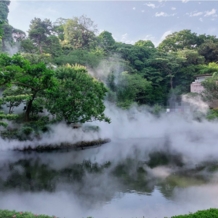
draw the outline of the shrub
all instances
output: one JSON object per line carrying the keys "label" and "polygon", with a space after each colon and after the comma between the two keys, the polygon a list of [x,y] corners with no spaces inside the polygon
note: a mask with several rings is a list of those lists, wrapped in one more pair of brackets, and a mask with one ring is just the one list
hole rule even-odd
{"label": "shrub", "polygon": [[0,218],[37,218],[35,217],[40,218],[58,218],[54,216],[41,215],[38,215],[27,212],[20,212],[5,210],[0,210]]}
{"label": "shrub", "polygon": [[170,217],[173,218],[218,218],[218,209],[207,209],[209,210],[196,211],[198,212],[191,214],[193,213],[191,213],[187,215],[181,215]]}

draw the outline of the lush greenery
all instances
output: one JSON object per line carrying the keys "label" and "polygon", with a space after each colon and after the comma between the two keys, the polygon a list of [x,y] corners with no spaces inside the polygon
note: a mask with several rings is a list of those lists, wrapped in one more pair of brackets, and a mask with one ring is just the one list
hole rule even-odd
{"label": "lush greenery", "polygon": [[56,218],[56,216],[54,216],[40,215],[29,213],[31,212],[20,212],[5,210],[0,210],[0,217],[3,218],[16,218],[14,217],[19,218],[36,218],[34,217],[41,218]]}
{"label": "lush greenery", "polygon": [[[21,135],[30,135],[34,132],[37,134],[46,129],[46,124],[63,120],[69,123],[82,123],[95,120],[110,121],[104,114],[105,107],[103,103],[105,99],[123,108],[127,108],[134,104],[155,106],[155,110],[169,104],[168,100],[170,95],[178,96],[190,91],[190,83],[194,81],[196,75],[203,74],[215,75],[203,83],[206,89],[204,96],[210,102],[218,98],[217,74],[218,68],[218,38],[210,35],[198,35],[190,30],[182,30],[168,35],[157,47],[149,40],[140,40],[133,44],[116,42],[110,32],[104,31],[97,36],[97,27],[90,18],[85,16],[69,18],[59,18],[53,23],[48,19],[34,18],[30,23],[27,37],[24,32],[13,27],[8,22],[9,2],[0,0],[0,41],[2,54],[0,54],[0,87],[2,94],[0,101],[2,108],[0,115],[0,125],[4,127],[13,122],[22,124],[16,131],[1,131],[2,136],[11,137],[10,134],[26,138]],[[7,56],[11,48],[16,48],[19,52],[13,56]],[[211,119],[217,114],[213,111],[207,116]],[[23,111],[19,109],[23,106]]]}
{"label": "lush greenery", "polygon": [[[62,66],[68,64],[72,65],[79,64],[88,67],[96,78],[101,79],[107,86],[109,90],[108,99],[109,100],[124,108],[128,107],[133,103],[152,105],[156,104],[163,105],[167,105],[169,96],[173,93],[177,95],[183,94],[189,92],[190,88],[190,84],[194,81],[196,75],[203,74],[212,74],[217,72],[218,66],[218,40],[215,36],[202,34],[198,35],[190,30],[182,30],[168,35],[156,48],[150,40],[140,40],[133,45],[117,42],[113,39],[112,32],[104,31],[97,36],[97,27],[90,18],[84,16],[69,19],[59,18],[56,22],[52,23],[49,19],[34,18],[30,23],[27,37],[23,36],[22,31],[15,32],[15,27],[12,32],[7,32],[3,27],[3,50],[6,42],[11,40],[11,33],[18,32],[16,40],[20,42],[20,50],[21,54],[35,64],[41,61],[47,64],[49,63],[56,66]],[[9,1],[6,1],[2,14],[2,21],[8,25],[7,18],[8,8],[6,7]]]}
{"label": "lush greenery", "polygon": [[173,218],[217,218],[218,216],[218,209],[207,209],[209,210],[204,210],[198,211],[195,213],[191,213],[187,215],[181,215],[171,217]]}
{"label": "lush greenery", "polygon": [[[37,123],[52,123],[64,120],[66,123],[82,123],[95,120],[111,122],[104,114],[105,107],[103,101],[107,90],[103,84],[88,74],[86,67],[78,65],[69,65],[58,67],[55,71],[42,62],[36,63],[35,64],[18,54],[11,57],[5,54],[0,54],[0,85],[2,85],[2,97],[0,98],[0,102],[3,107],[8,108],[8,113],[0,112],[1,125],[7,128],[7,122],[3,120],[14,120],[18,123],[22,123],[23,131],[26,135],[30,135],[34,131],[33,126]],[[19,107],[23,107],[23,111],[18,109]]]}
{"label": "lush greenery", "polygon": [[[27,212],[20,212],[5,210],[0,210],[0,217],[9,218],[15,217],[18,218],[36,218],[34,217],[43,218],[58,218],[55,216],[50,216],[42,215],[38,215]],[[209,209],[207,210],[198,211],[195,213],[191,213],[187,215],[181,215],[170,217],[173,218],[217,218],[218,216],[218,209]]]}

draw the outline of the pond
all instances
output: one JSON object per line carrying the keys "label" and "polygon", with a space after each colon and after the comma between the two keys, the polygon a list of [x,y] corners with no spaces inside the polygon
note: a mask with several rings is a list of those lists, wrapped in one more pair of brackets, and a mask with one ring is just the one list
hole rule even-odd
{"label": "pond", "polygon": [[81,217],[107,218],[111,217],[116,218],[130,218],[155,217],[159,218],[169,217],[173,215],[183,214],[209,208],[218,207],[218,165],[216,161],[207,161],[203,160],[194,163],[187,159],[186,155],[178,150],[171,148],[168,137],[151,139],[146,138],[130,139],[114,139],[109,143],[98,147],[82,150],[65,150],[49,152],[25,152],[4,150],[0,154],[0,209],[5,209],[21,211],[28,211],[39,214],[55,215],[62,218]]}

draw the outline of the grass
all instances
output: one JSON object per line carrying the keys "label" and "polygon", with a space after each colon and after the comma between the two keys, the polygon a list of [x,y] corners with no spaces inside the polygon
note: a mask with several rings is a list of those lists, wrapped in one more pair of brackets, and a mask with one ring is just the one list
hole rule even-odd
{"label": "grass", "polygon": [[5,210],[0,210],[0,218],[37,218],[35,217],[40,218],[59,218],[55,216],[40,215],[34,214],[33,214],[29,212],[20,212]]}
{"label": "grass", "polygon": [[[40,215],[34,214],[27,212],[20,212],[5,210],[0,210],[0,218],[37,218],[59,218],[55,216]],[[192,213],[185,215],[179,215],[171,217],[172,218],[218,218],[218,209],[210,208],[212,209],[197,211],[196,213]],[[87,217],[90,218],[92,217]],[[102,217],[104,217],[103,215]],[[146,218],[145,216],[144,218]]]}

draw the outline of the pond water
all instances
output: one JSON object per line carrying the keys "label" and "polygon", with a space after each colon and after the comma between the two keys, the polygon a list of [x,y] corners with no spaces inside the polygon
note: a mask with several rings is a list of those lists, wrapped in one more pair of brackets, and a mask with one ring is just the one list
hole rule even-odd
{"label": "pond water", "polygon": [[141,217],[160,218],[169,217],[173,215],[183,214],[203,209],[218,207],[218,164],[215,162],[203,162],[194,163],[186,159],[184,155],[169,148],[168,139],[150,139],[140,138],[142,139],[114,140],[107,144],[95,148],[76,151],[70,150],[65,150],[57,152],[35,152],[1,151],[0,156],[0,209],[7,209],[21,211],[28,211],[39,214],[55,215],[62,218],[83,217],[105,218],[109,217],[118,218],[143,218]]}

